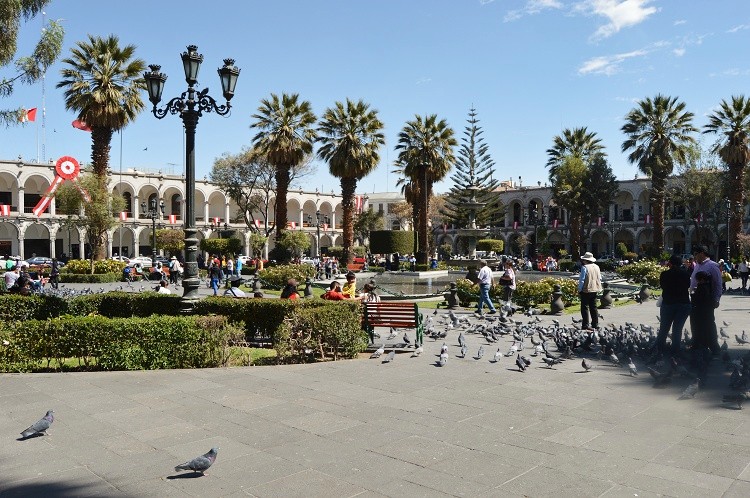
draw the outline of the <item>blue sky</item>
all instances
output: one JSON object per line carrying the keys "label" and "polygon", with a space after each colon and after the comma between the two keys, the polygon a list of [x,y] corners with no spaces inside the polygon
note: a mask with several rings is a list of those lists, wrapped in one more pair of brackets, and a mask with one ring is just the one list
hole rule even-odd
{"label": "blue sky", "polygon": [[[242,70],[229,118],[206,113],[199,122],[196,145],[197,176],[207,175],[215,158],[226,152],[236,153],[252,141],[251,118],[261,100],[274,92],[298,93],[310,102],[318,115],[338,100],[363,98],[379,111],[387,139],[378,169],[360,182],[359,192],[394,191],[397,178],[391,172],[398,131],[416,114],[436,114],[450,123],[460,139],[469,107],[475,106],[496,165],[496,177],[522,179],[525,186],[547,181],[546,150],[562,129],[584,126],[600,135],[618,179],[631,179],[637,171],[620,151],[623,119],[637,100],[660,93],[684,99],[699,128],[721,100],[750,90],[750,3],[746,0],[321,0],[230,1],[207,8],[206,2],[133,0],[123,3],[54,0],[46,12],[50,19],[62,19],[66,30],[64,55],[88,35],[118,35],[122,44],[136,44],[136,55],[149,63],[158,63],[169,76],[164,95],[166,100],[186,89],[179,55],[188,44],[197,44],[204,58],[199,85],[209,87],[214,97],[222,95],[216,71],[224,57],[233,57]],[[181,173],[184,161],[181,120],[174,115],[158,120],[145,111],[123,134],[112,141],[112,170],[132,167]],[[90,162],[90,135],[71,127],[75,115],[65,110],[61,91],[55,88],[62,66],[59,62],[49,73],[46,86],[46,159],[67,155]],[[41,115],[34,124],[0,131],[2,158],[35,158],[42,140]],[[18,87],[13,96],[2,101],[3,107],[42,107],[42,87]],[[304,188],[341,191],[324,163],[317,161],[317,173],[305,181]],[[39,18],[21,28],[20,49],[28,49],[42,27]],[[437,186],[438,191],[448,190],[449,179]]]}

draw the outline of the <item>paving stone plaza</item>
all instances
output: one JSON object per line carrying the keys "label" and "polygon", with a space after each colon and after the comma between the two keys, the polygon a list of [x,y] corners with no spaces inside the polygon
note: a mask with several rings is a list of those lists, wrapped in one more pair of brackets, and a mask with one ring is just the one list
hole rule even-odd
{"label": "paving stone plaza", "polygon": [[[693,399],[677,400],[691,379],[675,379],[669,387],[655,389],[643,363],[636,361],[642,374],[631,378],[626,370],[593,358],[594,370],[584,374],[580,359],[567,361],[550,371],[536,359],[524,374],[516,370],[513,357],[491,362],[496,345],[481,360],[458,358],[457,331],[448,334],[449,359],[445,368],[435,366],[442,342],[427,339],[422,357],[399,354],[392,363],[366,359],[317,364],[199,370],[0,375],[1,496],[241,497],[466,496],[750,496],[750,410],[720,403],[730,376],[719,360],[712,362],[705,388]],[[604,310],[602,323],[657,323],[655,302]],[[717,321],[728,321],[731,337],[747,325],[749,296],[727,295],[717,313]],[[174,471],[174,466],[214,448],[219,448],[217,461],[204,477]],[[50,409],[56,412],[49,435],[18,442],[19,433]],[[479,335],[468,335],[470,357],[484,341]],[[731,341],[730,353],[736,357],[750,350]],[[505,352],[511,341],[502,340],[498,344]],[[570,323],[571,314],[559,319]]]}

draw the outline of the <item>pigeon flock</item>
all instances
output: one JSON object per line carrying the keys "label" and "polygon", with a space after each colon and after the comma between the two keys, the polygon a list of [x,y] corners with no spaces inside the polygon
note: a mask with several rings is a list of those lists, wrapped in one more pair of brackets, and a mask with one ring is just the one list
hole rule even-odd
{"label": "pigeon flock", "polygon": [[[655,388],[668,386],[677,378],[690,382],[680,396],[680,400],[696,398],[703,388],[712,354],[709,350],[693,350],[690,331],[684,330],[684,343],[690,350],[677,357],[664,356],[654,353],[658,326],[626,322],[622,325],[610,324],[599,329],[581,329],[580,318],[573,316],[569,324],[564,324],[558,319],[552,319],[552,324],[545,324],[538,315],[528,312],[523,320],[514,318],[512,309],[505,307],[496,315],[458,314],[451,310],[439,315],[438,311],[426,316],[425,337],[442,344],[434,365],[446,368],[450,356],[469,361],[482,361],[488,349],[489,363],[502,364],[505,357],[514,360],[509,369],[524,372],[536,365],[550,371],[567,360],[578,361],[581,367],[580,373],[591,373],[602,367],[623,368],[623,376],[640,377],[636,360],[644,365]],[[727,331],[731,324],[723,322],[720,331],[722,353],[720,359],[731,376],[728,388],[731,392],[723,396],[722,402],[734,405],[739,410],[750,395],[750,351],[740,356],[730,356],[728,341],[732,337]],[[423,356],[424,347],[409,337],[408,331],[404,332],[400,342],[387,344],[401,335],[401,331],[391,327],[389,333],[370,358],[384,358],[381,363],[394,363],[397,350],[414,348],[411,358]],[[750,337],[743,331],[734,335],[734,341],[739,348],[750,343]],[[469,356],[469,337],[473,343],[479,343],[474,356]]]}

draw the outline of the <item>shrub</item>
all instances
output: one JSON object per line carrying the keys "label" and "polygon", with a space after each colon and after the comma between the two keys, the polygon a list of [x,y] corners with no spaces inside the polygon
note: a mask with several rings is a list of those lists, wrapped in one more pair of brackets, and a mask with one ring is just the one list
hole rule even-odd
{"label": "shrub", "polygon": [[315,269],[312,265],[304,264],[290,264],[288,265],[278,265],[269,267],[260,272],[260,277],[265,285],[275,288],[281,288],[286,285],[287,281],[291,278],[296,279],[299,283],[304,282],[306,278],[315,276]]}
{"label": "shrub", "polygon": [[638,255],[634,252],[625,252],[623,255],[623,259],[633,262],[637,260],[638,259]]}
{"label": "shrub", "polygon": [[575,268],[576,263],[571,259],[567,258],[563,259],[558,260],[558,267],[559,271],[573,271]]}
{"label": "shrub", "polygon": [[550,303],[552,293],[554,289],[554,285],[560,285],[561,289],[563,302],[568,306],[578,302],[577,283],[570,279],[563,279],[545,278],[537,282],[518,281],[517,288],[513,295],[513,299],[514,303],[521,307],[526,308]]}
{"label": "shrub", "polygon": [[144,317],[155,315],[180,315],[181,296],[170,294],[162,294],[149,292],[144,293],[109,292],[105,293],[74,297],[68,302],[67,313],[78,316],[96,314],[111,318]]}
{"label": "shrub", "polygon": [[470,280],[464,278],[456,280],[458,291],[457,295],[461,306],[468,307],[473,302],[478,302],[479,289],[477,284],[475,284]]}
{"label": "shrub", "polygon": [[[127,263],[119,261],[106,259],[94,261],[94,273],[95,275],[114,273],[120,276]],[[91,264],[89,260],[82,260],[70,260],[60,271],[61,275],[72,274],[84,275],[85,274],[90,274],[91,270]]]}
{"label": "shrub", "polygon": [[477,250],[484,251],[488,252],[493,251],[498,254],[501,254],[504,250],[504,241],[496,239],[482,239],[477,241],[477,245],[476,246]]}
{"label": "shrub", "polygon": [[67,273],[61,273],[59,277],[59,282],[64,283],[93,283],[91,284],[117,282],[122,280],[122,273],[89,274]]}
{"label": "shrub", "polygon": [[79,365],[102,370],[128,370],[170,368],[200,368],[221,366],[228,357],[228,346],[237,334],[236,328],[229,326],[225,317],[169,317],[159,316],[147,318],[110,319],[99,316],[73,317],[67,316],[49,320],[35,320],[8,323],[0,332],[0,371],[26,371],[54,364],[61,369],[65,359],[78,358]]}
{"label": "shrub", "polygon": [[619,268],[618,267],[618,272],[622,277],[634,282],[642,283],[644,282],[653,287],[658,287],[660,275],[667,268],[661,266],[656,262],[652,260],[644,260],[625,265]]}
{"label": "shrub", "polygon": [[370,232],[370,249],[372,253],[381,254],[387,254],[396,253],[407,254],[412,252],[414,245],[414,231],[392,230],[374,230]]}
{"label": "shrub", "polygon": [[67,302],[60,297],[34,294],[27,296],[23,296],[16,294],[7,294],[5,295],[0,295],[0,322],[20,321],[31,320],[45,320],[48,318],[58,316],[67,312]]}

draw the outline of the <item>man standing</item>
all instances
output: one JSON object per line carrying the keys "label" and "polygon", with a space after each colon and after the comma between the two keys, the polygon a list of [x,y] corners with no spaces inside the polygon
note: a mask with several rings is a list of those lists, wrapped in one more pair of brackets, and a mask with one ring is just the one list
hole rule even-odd
{"label": "man standing", "polygon": [[489,314],[495,314],[496,310],[489,296],[489,291],[493,281],[493,275],[492,271],[485,260],[479,260],[479,264],[481,268],[478,274],[479,286],[479,294],[480,294],[478,306],[475,313],[482,315],[483,304],[486,303],[489,309]]}
{"label": "man standing", "polygon": [[[691,292],[697,288],[696,275],[699,272],[704,272],[711,276],[711,286],[714,309],[719,307],[722,290],[722,274],[719,265],[711,260],[705,245],[698,245],[693,248],[693,253],[695,260],[695,269],[691,276],[690,286]],[[709,340],[711,350],[714,355],[718,355],[720,351],[716,326],[714,310],[710,310],[709,318],[711,325],[709,332]]]}
{"label": "man standing", "polygon": [[598,310],[596,306],[596,297],[598,292],[602,291],[601,276],[599,267],[595,263],[596,259],[591,252],[587,252],[580,257],[581,261],[581,266],[578,287],[581,303],[582,329],[598,329]]}
{"label": "man standing", "polygon": [[60,275],[59,267],[59,263],[57,258],[52,258],[52,262],[50,275],[49,280],[51,285],[54,289],[58,289],[59,285],[59,273]]}
{"label": "man standing", "polygon": [[666,350],[666,339],[671,326],[672,332],[671,355],[675,358],[679,353],[683,326],[690,314],[691,306],[689,295],[690,276],[682,264],[682,258],[677,255],[672,255],[669,260],[669,269],[660,273],[660,286],[662,290],[662,303],[660,309],[660,327],[656,343],[656,349],[660,354]]}

